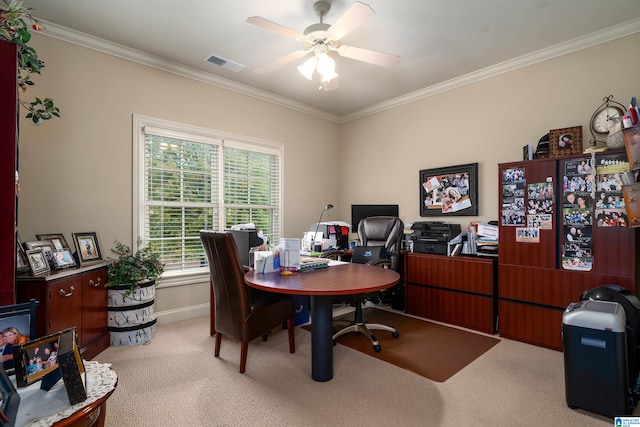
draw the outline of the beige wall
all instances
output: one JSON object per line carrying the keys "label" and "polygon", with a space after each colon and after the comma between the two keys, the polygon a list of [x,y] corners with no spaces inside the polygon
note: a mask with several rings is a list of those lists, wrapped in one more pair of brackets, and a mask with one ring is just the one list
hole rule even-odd
{"label": "beige wall", "polygon": [[[338,125],[334,123],[242,95],[36,34],[32,40],[46,66],[41,76],[36,76],[36,84],[22,99],[31,99],[36,96],[53,98],[61,110],[62,117],[35,127],[23,119],[20,124],[20,161],[19,232],[24,241],[33,239],[36,233],[63,232],[71,244],[71,233],[93,231],[98,234],[104,255],[109,256],[115,238],[132,243],[132,114],[139,114],[277,142],[284,144],[284,214],[283,235],[297,237],[316,220],[322,206],[336,199],[338,192],[338,166],[336,162],[326,163],[322,184],[314,186],[313,201],[305,190],[313,180],[308,162],[302,159],[319,158],[338,151]],[[172,318],[178,318],[190,307],[208,303],[208,283],[197,285],[158,289],[156,311],[170,312]]]}
{"label": "beige wall", "polygon": [[[640,34],[631,36],[523,68],[341,125],[340,131],[341,157],[346,163],[342,168],[339,204],[341,216],[348,218],[351,203],[400,203],[400,215],[405,222],[428,220],[442,220],[468,225],[469,221],[498,219],[497,163],[522,160],[522,145],[536,142],[551,129],[582,125],[584,139],[590,141],[589,119],[604,97],[613,94],[615,100],[627,105],[632,95],[640,95]],[[479,217],[419,217],[419,170],[479,162]]]}
{"label": "beige wall", "polygon": [[[115,239],[132,242],[132,114],[139,114],[283,143],[285,147],[284,174],[284,236],[297,238],[316,219],[325,203],[332,203],[337,207],[325,214],[324,219],[350,221],[350,205],[356,203],[399,203],[401,217],[407,222],[419,220],[418,173],[421,169],[479,162],[479,217],[432,218],[467,224],[471,220],[497,219],[497,163],[521,159],[522,145],[536,142],[550,129],[582,125],[585,139],[589,141],[588,120],[604,96],[611,94],[625,104],[632,95],[640,95],[640,67],[639,34],[530,66],[340,125],[279,106],[36,34],[32,42],[47,66],[24,98],[53,97],[63,116],[36,128],[22,119],[20,139],[20,165],[19,232],[26,241],[38,233],[63,232],[69,241],[72,232],[97,231],[106,256]],[[208,284],[202,284],[159,289],[156,309],[167,321],[207,311]],[[327,158],[321,180],[311,177],[308,158]],[[315,184],[312,198],[305,190],[308,184]]]}

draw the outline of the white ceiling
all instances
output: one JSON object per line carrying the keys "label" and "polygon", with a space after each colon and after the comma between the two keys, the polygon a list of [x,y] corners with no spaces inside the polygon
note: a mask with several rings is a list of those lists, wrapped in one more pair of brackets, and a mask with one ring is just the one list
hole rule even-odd
{"label": "white ceiling", "polygon": [[[259,16],[299,32],[320,20],[313,10],[313,0],[24,0],[25,5],[33,7],[33,15],[43,21],[50,35],[201,79],[217,85],[342,121],[463,83],[640,31],[640,0],[362,0],[373,8],[375,14],[343,38],[342,44],[400,55],[400,63],[389,69],[334,55],[340,88],[328,92],[318,91],[319,82],[305,80],[295,68],[305,60],[300,59],[266,74],[253,73],[254,68],[302,48],[302,43],[244,22],[248,17]],[[204,61],[212,54],[245,65],[245,69],[237,74]],[[332,6],[323,22],[331,24],[353,4],[353,0],[329,0]],[[39,53],[46,63],[46,52]]]}

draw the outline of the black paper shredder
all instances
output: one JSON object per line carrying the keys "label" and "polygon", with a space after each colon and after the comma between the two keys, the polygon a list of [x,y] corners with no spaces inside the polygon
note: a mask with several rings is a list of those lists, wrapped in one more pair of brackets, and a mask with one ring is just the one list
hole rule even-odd
{"label": "black paper shredder", "polygon": [[632,408],[629,389],[627,354],[626,319],[624,308],[616,302],[595,300],[588,300],[570,304],[562,316],[562,329],[565,375],[566,402],[569,407],[583,409],[609,417],[629,415]]}

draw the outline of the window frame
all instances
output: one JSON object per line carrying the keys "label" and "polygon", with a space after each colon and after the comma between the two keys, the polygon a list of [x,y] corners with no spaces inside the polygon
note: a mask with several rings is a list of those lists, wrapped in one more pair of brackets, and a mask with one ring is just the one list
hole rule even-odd
{"label": "window frame", "polygon": [[[219,145],[220,153],[218,157],[219,169],[218,218],[218,224],[214,225],[214,229],[223,229],[225,221],[224,186],[223,174],[224,170],[224,163],[223,148],[226,146],[239,149],[275,155],[279,157],[277,219],[277,229],[282,233],[283,216],[282,211],[283,197],[284,144],[277,142],[229,133],[217,130],[134,114],[133,119],[133,157],[132,226],[132,234],[133,249],[137,250],[138,236],[144,237],[145,209],[145,128],[151,128],[153,134],[203,143]],[[168,287],[201,283],[209,280],[209,271],[207,267],[184,270],[165,271],[157,287]],[[143,245],[147,242],[142,241]]]}

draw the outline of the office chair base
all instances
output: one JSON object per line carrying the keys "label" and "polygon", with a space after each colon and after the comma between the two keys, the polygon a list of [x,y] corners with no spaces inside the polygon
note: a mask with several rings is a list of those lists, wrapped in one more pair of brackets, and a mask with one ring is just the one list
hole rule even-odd
{"label": "office chair base", "polygon": [[354,332],[359,333],[368,338],[372,343],[374,351],[379,352],[381,351],[381,346],[378,341],[376,336],[370,330],[381,330],[391,332],[393,338],[399,338],[399,332],[394,328],[387,325],[366,323],[351,323],[350,325],[340,330],[333,335],[334,344],[338,337],[348,333]]}

